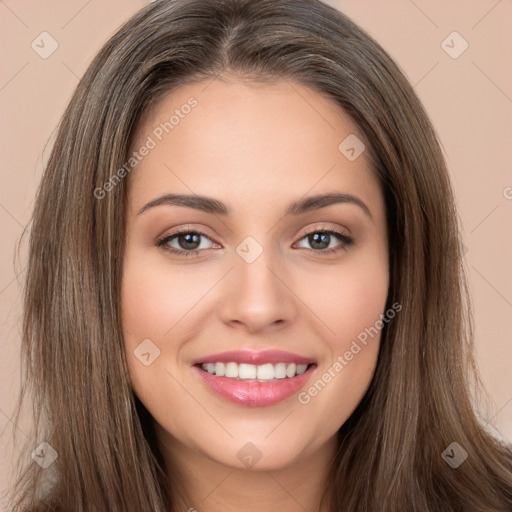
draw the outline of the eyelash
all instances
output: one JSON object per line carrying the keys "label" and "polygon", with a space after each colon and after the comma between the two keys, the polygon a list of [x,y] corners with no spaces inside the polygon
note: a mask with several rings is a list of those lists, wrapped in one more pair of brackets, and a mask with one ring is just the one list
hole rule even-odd
{"label": "eyelash", "polygon": [[[299,242],[308,237],[309,235],[319,233],[333,235],[341,241],[340,245],[334,248],[320,249],[313,249],[303,248],[309,253],[317,255],[332,255],[350,246],[354,243],[354,239],[339,231],[331,229],[316,228],[307,231],[299,240]],[[156,246],[169,253],[180,256],[194,256],[206,249],[179,250],[168,246],[167,245],[170,241],[182,234],[192,234],[204,237],[211,241],[210,237],[200,231],[189,229],[182,229],[176,231],[157,240]]]}

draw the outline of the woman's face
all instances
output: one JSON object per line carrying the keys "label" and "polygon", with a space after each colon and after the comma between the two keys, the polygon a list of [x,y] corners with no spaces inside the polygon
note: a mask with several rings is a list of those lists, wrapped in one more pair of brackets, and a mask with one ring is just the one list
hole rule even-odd
{"label": "woman's face", "polygon": [[388,290],[388,252],[384,202],[380,186],[370,167],[355,124],[332,101],[297,83],[282,80],[271,85],[247,85],[234,80],[230,82],[215,80],[180,87],[158,102],[140,124],[133,149],[137,163],[129,178],[127,232],[122,285],[122,311],[126,352],[133,389],[155,420],[160,439],[169,449],[210,458],[231,467],[284,468],[333,445],[336,433],[361,400],[374,374],[379,346],[380,331]]}

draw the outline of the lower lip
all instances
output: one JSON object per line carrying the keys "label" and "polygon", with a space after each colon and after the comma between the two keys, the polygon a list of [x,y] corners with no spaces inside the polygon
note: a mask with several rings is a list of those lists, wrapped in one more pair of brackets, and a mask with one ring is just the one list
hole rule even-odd
{"label": "lower lip", "polygon": [[221,377],[210,374],[197,366],[193,367],[199,374],[204,383],[213,391],[228,401],[241,405],[252,406],[266,406],[275,404],[284,400],[297,393],[306,383],[316,368],[316,365],[310,365],[306,371],[300,375],[290,378],[278,379],[266,382],[260,382],[237,380],[225,377]]}

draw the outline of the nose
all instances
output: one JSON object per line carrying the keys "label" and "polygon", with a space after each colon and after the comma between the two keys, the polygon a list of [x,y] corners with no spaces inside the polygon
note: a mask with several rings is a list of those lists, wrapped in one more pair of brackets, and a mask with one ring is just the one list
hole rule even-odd
{"label": "nose", "polygon": [[232,327],[245,330],[251,333],[272,331],[286,326],[292,323],[298,316],[297,299],[293,293],[293,285],[282,265],[278,271],[276,262],[266,257],[265,250],[255,262],[247,263],[241,259],[235,262],[235,267],[226,278],[222,292],[222,301],[219,312],[222,321]]}

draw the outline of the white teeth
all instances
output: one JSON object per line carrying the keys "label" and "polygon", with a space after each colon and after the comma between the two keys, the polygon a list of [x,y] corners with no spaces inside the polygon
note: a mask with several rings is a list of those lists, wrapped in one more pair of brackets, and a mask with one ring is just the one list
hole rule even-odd
{"label": "white teeth", "polygon": [[270,380],[274,379],[275,372],[274,370],[274,366],[271,364],[265,364],[257,367],[257,379],[260,380]]}
{"label": "white teeth", "polygon": [[307,368],[307,365],[298,365],[297,368],[296,373],[297,371],[297,375],[299,375],[305,372]]}
{"label": "white teeth", "polygon": [[280,379],[285,378],[286,376],[286,363],[279,363],[275,365],[274,364],[274,368],[275,378]]}
{"label": "white teeth", "polygon": [[231,378],[237,378],[239,373],[237,364],[233,362],[228,362],[230,363],[226,363],[224,376]]}
{"label": "white teeth", "polygon": [[287,367],[286,373],[287,377],[291,378],[291,377],[295,376],[297,367],[298,366],[294,363],[290,363]]}
{"label": "white teeth", "polygon": [[236,377],[238,377],[241,379],[254,379],[256,378],[257,370],[256,366],[249,364],[242,364],[238,365],[237,363],[232,363],[237,366],[237,373]]}
{"label": "white teeth", "polygon": [[202,365],[204,370],[211,374],[215,374],[215,363],[206,363]]}
{"label": "white teeth", "polygon": [[218,376],[223,376],[234,379],[241,380],[253,380],[268,381],[278,379],[291,378],[300,375],[308,369],[308,364],[298,365],[294,363],[284,363],[256,365],[243,363],[239,364],[232,362],[225,363],[221,362],[215,363],[202,363],[201,368],[210,374]]}
{"label": "white teeth", "polygon": [[225,364],[221,362],[217,362],[216,364],[215,362],[215,374],[218,376],[224,376],[225,372]]}

